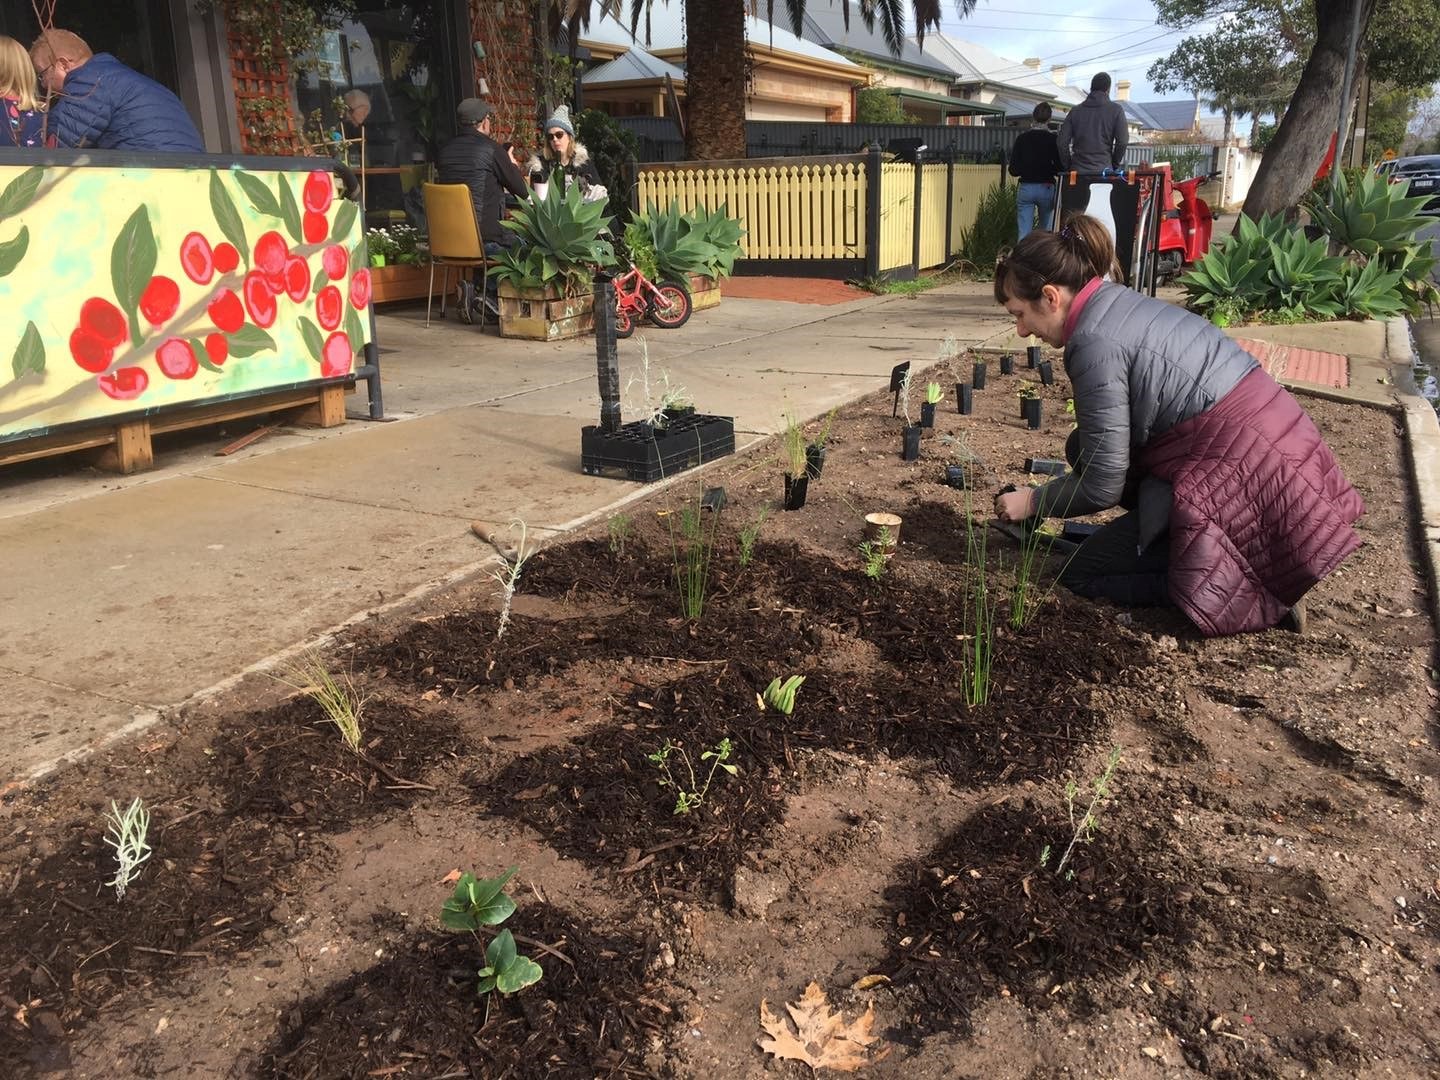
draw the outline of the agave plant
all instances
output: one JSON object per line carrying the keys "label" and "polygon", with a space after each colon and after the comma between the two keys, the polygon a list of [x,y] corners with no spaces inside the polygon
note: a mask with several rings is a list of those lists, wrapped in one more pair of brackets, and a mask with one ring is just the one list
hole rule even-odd
{"label": "agave plant", "polygon": [[745,234],[738,220],[729,216],[726,204],[722,203],[718,209],[712,213],[703,206],[697,206],[687,217],[691,225],[691,235],[696,235],[715,249],[707,264],[706,276],[718,279],[731,276],[736,259],[742,255],[741,239]]}
{"label": "agave plant", "polygon": [[632,223],[637,234],[645,239],[653,250],[656,264],[660,277],[684,280],[691,274],[704,274],[717,256],[716,248],[695,231],[693,222],[679,211],[678,204],[674,200],[664,212],[654,204],[649,204],[643,214],[636,215]]}
{"label": "agave plant", "polygon": [[1407,184],[1391,184],[1385,179],[1367,171],[1357,184],[1351,185],[1341,171],[1334,176],[1332,201],[1328,204],[1318,199],[1310,200],[1308,208],[1315,224],[1321,226],[1333,241],[1367,259],[1382,255],[1391,256],[1400,255],[1413,245],[1416,234],[1429,222],[1419,212],[1429,200],[1429,196],[1409,197]]}
{"label": "agave plant", "polygon": [[1336,302],[1344,314],[1380,319],[1393,317],[1404,313],[1408,306],[1408,298],[1401,286],[1402,274],[1399,270],[1386,270],[1381,260],[1372,260],[1363,265],[1352,262],[1346,264],[1339,287],[1336,291]]}
{"label": "agave plant", "polygon": [[1268,244],[1271,237],[1284,234],[1285,226],[1281,219],[1267,215],[1258,223],[1242,216],[1238,235],[1223,238],[1187,272],[1177,280],[1186,289],[1189,306],[1208,313],[1220,307],[1233,310],[1258,307],[1268,289],[1267,276],[1271,260]]}
{"label": "agave plant", "polygon": [[1293,230],[1280,238],[1267,241],[1271,257],[1266,279],[1272,288],[1277,307],[1297,309],[1332,318],[1342,313],[1332,299],[1341,282],[1341,273],[1346,261],[1337,256],[1329,256],[1325,237],[1309,240],[1300,230]]}
{"label": "agave plant", "polygon": [[503,224],[525,241],[521,250],[502,254],[493,273],[502,281],[508,281],[519,287],[556,287],[565,296],[589,290],[593,268],[613,265],[615,258],[612,244],[601,235],[609,223],[603,202],[583,202],[580,186],[551,184],[544,198],[522,204]]}

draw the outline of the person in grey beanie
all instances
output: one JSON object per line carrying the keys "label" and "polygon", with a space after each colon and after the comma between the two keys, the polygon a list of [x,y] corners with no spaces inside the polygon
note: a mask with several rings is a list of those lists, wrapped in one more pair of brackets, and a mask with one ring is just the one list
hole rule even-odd
{"label": "person in grey beanie", "polygon": [[562,104],[546,122],[542,151],[539,156],[532,156],[529,162],[531,186],[547,184],[553,180],[568,188],[570,183],[578,180],[582,185],[582,192],[590,201],[592,189],[604,190],[602,182],[585,146],[576,140],[574,127],[567,107]]}

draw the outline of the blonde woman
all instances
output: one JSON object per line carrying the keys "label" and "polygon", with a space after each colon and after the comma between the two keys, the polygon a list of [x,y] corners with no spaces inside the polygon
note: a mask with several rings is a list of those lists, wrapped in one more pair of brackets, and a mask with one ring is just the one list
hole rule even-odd
{"label": "blonde woman", "polygon": [[46,138],[46,117],[38,93],[36,74],[27,51],[21,43],[10,37],[0,36],[0,101],[4,114],[0,127],[0,146],[31,147],[43,147],[54,143]]}

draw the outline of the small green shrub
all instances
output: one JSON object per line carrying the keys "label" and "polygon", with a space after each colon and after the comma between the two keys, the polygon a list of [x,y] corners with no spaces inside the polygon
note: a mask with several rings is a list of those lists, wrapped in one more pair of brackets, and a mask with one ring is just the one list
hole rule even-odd
{"label": "small green shrub", "polygon": [[988,278],[993,275],[995,265],[1001,251],[1017,242],[1017,208],[1018,186],[1014,184],[997,184],[987,190],[980,203],[975,224],[961,233],[960,254],[962,260],[968,263],[977,277]]}

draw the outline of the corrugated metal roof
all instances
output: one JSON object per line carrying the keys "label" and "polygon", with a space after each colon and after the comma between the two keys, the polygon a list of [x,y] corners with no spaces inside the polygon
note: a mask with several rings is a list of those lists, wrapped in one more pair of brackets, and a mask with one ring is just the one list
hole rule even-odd
{"label": "corrugated metal roof", "polygon": [[668,74],[677,83],[684,83],[686,75],[682,68],[656,57],[644,49],[632,45],[625,53],[615,59],[584,73],[581,80],[584,85],[594,87],[608,84],[639,81],[660,81]]}
{"label": "corrugated metal roof", "polygon": [[[867,29],[856,7],[847,0],[840,0],[849,10],[849,28],[845,27],[845,13],[838,4],[822,7],[814,3],[809,4],[804,17],[801,36],[808,41],[834,49],[841,49],[873,59],[877,65],[897,65],[921,71],[946,80],[953,80],[957,73],[941,61],[922,52],[909,37],[903,39],[901,52],[898,56],[890,51],[878,21],[874,30]],[[777,32],[784,26],[788,26],[788,18],[779,13],[775,24]]]}

